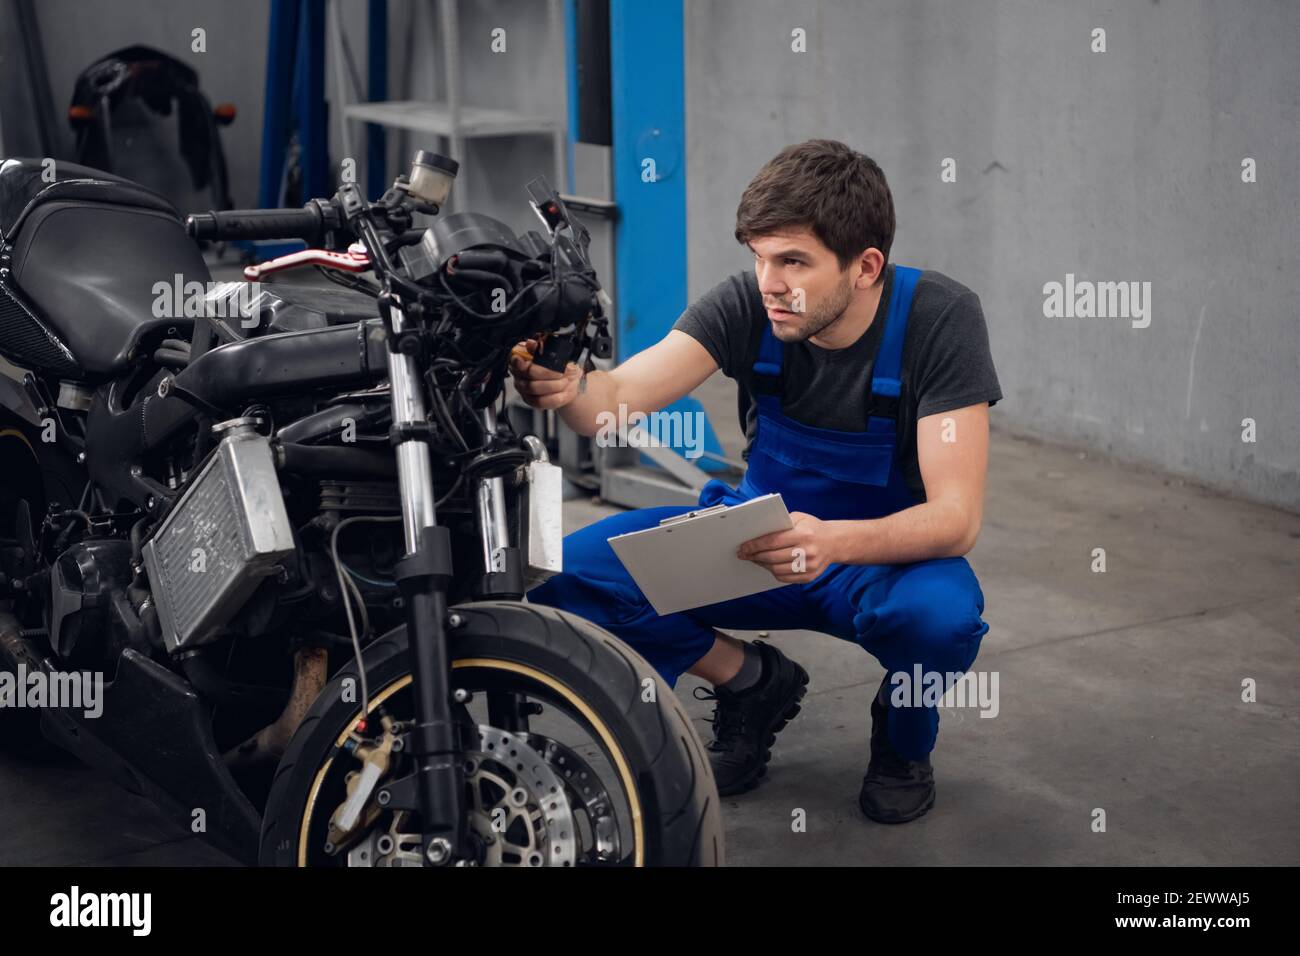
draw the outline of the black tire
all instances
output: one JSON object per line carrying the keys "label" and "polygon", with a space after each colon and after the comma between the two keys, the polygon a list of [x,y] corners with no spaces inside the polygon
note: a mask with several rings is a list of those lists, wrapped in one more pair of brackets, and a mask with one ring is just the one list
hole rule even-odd
{"label": "black tire", "polygon": [[[45,500],[40,465],[33,443],[39,439],[31,434],[32,429],[6,413],[0,416],[0,460],[6,463],[0,470],[0,539],[13,539],[16,533],[14,521],[19,500],[27,500],[33,518],[38,519],[45,513]],[[61,762],[67,759],[63,751],[46,739],[40,729],[40,711],[36,709],[0,707],[0,751],[34,763]],[[0,656],[0,670],[12,676],[14,672],[7,660]],[[0,609],[8,611],[8,602],[0,602]]]}
{"label": "black tire", "polygon": [[[677,697],[644,659],[608,632],[578,617],[553,608],[517,602],[493,601],[455,606],[464,624],[449,632],[453,665],[530,671],[544,675],[582,703],[600,720],[626,764],[625,774],[640,805],[641,832],[631,855],[641,865],[703,866],[722,865],[723,833],[716,785],[703,748]],[[357,674],[355,662],[342,669],[322,692],[294,736],[275,774],[263,821],[259,859],[263,866],[305,866],[307,850],[299,844],[316,780],[339,751],[337,741],[360,715],[360,704],[343,700],[343,680]],[[406,635],[402,626],[371,644],[363,653],[373,707],[385,687],[396,687],[409,672]],[[646,678],[655,682],[655,702],[642,701]]]}

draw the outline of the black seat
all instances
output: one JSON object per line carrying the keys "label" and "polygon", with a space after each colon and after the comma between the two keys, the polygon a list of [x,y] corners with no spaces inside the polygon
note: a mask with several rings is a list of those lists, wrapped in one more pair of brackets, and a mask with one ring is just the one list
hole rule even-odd
{"label": "black seat", "polygon": [[[54,183],[41,178],[45,166],[38,160],[9,160],[0,165],[0,219],[20,310],[10,308],[4,315],[6,327],[0,327],[0,349],[18,362],[46,368],[62,376],[95,380],[120,374],[129,366],[142,339],[153,334],[189,338],[194,320],[169,310],[156,316],[157,284],[207,283],[211,277],[196,245],[189,239],[173,206],[147,188],[109,174],[70,163],[56,162]],[[73,365],[48,360],[62,352],[70,352]],[[67,348],[49,348],[50,332]],[[177,297],[168,295],[165,306]]]}
{"label": "black seat", "polygon": [[176,211],[165,198],[143,186],[106,172],[69,162],[17,158],[0,161],[0,235],[9,240],[16,234],[27,214],[42,203],[64,200],[84,200],[155,209],[176,216]]}

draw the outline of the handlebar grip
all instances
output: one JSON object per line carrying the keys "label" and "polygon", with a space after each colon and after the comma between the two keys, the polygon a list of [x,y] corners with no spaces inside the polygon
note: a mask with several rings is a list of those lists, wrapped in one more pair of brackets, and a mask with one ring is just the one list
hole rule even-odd
{"label": "handlebar grip", "polygon": [[233,210],[193,214],[186,218],[186,229],[194,239],[219,240],[301,239],[311,243],[319,241],[326,230],[319,209],[310,206],[302,209],[261,209]]}

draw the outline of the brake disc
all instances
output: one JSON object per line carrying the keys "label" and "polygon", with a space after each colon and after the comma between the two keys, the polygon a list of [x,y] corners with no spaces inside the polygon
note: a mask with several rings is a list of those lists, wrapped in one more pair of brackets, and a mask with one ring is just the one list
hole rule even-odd
{"label": "brake disc", "polygon": [[348,852],[348,867],[419,867],[423,865],[421,849],[421,835],[417,833],[402,832],[409,814],[402,812],[393,815],[386,830],[375,827]]}
{"label": "brake disc", "polygon": [[[464,755],[470,828],[484,846],[486,866],[573,866],[578,856],[579,836],[568,794],[571,789],[527,739],[487,725],[479,725],[480,750]],[[421,866],[419,833],[403,832],[409,815],[394,814],[387,828],[375,828],[348,851],[349,866]]]}
{"label": "brake disc", "polygon": [[466,777],[470,784],[470,825],[487,846],[487,866],[574,866],[579,836],[564,785],[540,753],[522,737],[485,725],[480,725],[480,752],[466,756]]}
{"label": "brake disc", "polygon": [[619,860],[621,849],[620,829],[612,800],[600,777],[585,760],[569,747],[551,738],[530,732],[524,738],[532,749],[540,754],[561,780],[572,809],[586,816],[586,832],[580,832],[579,858],[586,863],[609,863]]}

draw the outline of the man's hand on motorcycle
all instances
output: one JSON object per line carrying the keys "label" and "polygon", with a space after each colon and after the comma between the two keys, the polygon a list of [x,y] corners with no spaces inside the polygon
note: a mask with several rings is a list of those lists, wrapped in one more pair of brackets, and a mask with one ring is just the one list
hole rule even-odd
{"label": "man's hand on motorcycle", "polygon": [[509,368],[516,388],[522,399],[531,407],[542,409],[558,409],[572,402],[578,396],[582,370],[578,365],[569,362],[563,372],[556,372],[520,355],[520,349],[526,350],[531,355],[536,353],[539,346],[538,340],[531,339],[516,345],[512,351]]}
{"label": "man's hand on motorcycle", "polygon": [[738,557],[752,561],[768,569],[779,582],[786,583],[808,583],[817,578],[835,559],[831,525],[811,515],[793,511],[790,516],[793,523],[792,529],[757,537],[742,544],[736,553]]}

